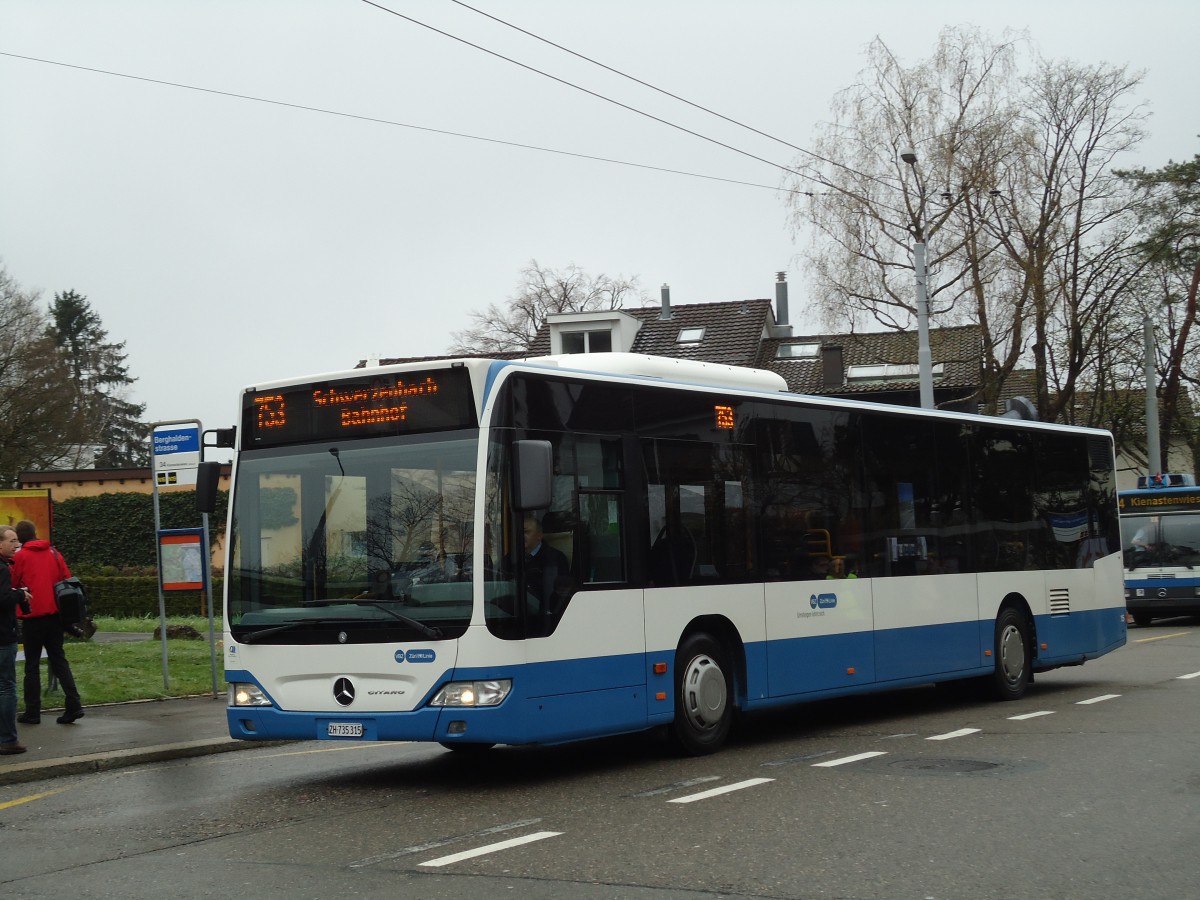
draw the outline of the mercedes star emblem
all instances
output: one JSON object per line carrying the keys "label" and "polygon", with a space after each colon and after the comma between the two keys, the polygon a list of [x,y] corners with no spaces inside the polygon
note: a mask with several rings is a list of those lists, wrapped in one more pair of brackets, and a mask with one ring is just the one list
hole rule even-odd
{"label": "mercedes star emblem", "polygon": [[341,706],[348,706],[353,703],[355,696],[355,690],[353,685],[349,678],[341,677],[335,683],[333,689],[333,693],[336,700]]}

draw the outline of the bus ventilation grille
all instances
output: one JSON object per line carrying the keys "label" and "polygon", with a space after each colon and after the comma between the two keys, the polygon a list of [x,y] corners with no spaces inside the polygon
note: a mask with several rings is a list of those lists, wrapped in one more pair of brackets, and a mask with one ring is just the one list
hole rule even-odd
{"label": "bus ventilation grille", "polygon": [[1066,614],[1070,613],[1071,609],[1069,589],[1064,588],[1050,589],[1050,611],[1052,615]]}
{"label": "bus ventilation grille", "polygon": [[1174,573],[1152,573],[1148,575],[1148,579],[1158,579],[1160,580],[1164,579],[1171,580],[1176,577]]}

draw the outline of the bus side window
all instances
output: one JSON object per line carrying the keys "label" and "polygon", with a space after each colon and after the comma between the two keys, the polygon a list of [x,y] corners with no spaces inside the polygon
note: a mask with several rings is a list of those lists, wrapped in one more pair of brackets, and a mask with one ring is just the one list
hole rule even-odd
{"label": "bus side window", "polygon": [[581,492],[579,496],[579,507],[583,541],[581,565],[575,567],[583,583],[605,583],[622,582],[626,580],[623,546],[620,495],[613,493],[599,493]]}

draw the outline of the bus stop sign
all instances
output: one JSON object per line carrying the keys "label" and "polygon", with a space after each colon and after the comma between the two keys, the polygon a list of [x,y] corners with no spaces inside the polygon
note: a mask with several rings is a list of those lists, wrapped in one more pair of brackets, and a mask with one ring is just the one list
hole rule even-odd
{"label": "bus stop sign", "polygon": [[179,485],[192,485],[196,483],[198,466],[201,460],[201,448],[200,427],[198,422],[155,427],[152,436],[152,452],[153,474],[156,487]]}

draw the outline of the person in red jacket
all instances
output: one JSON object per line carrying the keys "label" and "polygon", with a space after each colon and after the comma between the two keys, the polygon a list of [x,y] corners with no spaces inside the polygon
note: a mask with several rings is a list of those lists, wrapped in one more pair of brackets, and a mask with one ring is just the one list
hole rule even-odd
{"label": "person in red jacket", "polygon": [[17,719],[22,724],[39,724],[41,716],[41,655],[44,647],[50,667],[65,692],[65,711],[56,721],[60,724],[71,724],[84,716],[81,698],[64,651],[62,621],[58,611],[54,585],[71,574],[60,553],[46,540],[38,540],[35,525],[27,520],[16,524],[16,532],[22,546],[13,558],[12,577],[13,585],[27,587],[32,594],[31,607],[28,613],[17,612],[21,619],[25,658],[24,679],[24,711]]}

